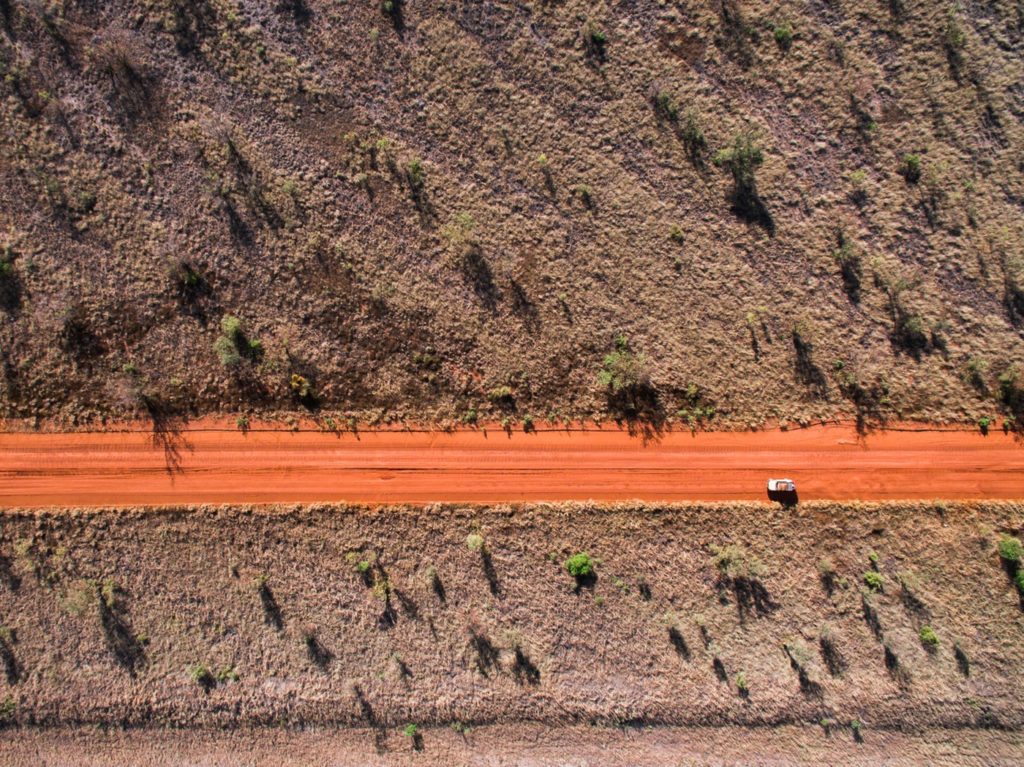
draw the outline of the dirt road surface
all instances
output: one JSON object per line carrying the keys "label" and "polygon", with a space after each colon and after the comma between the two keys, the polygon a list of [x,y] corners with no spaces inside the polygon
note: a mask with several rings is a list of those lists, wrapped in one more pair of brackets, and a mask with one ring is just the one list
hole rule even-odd
{"label": "dirt road surface", "polygon": [[666,433],[647,441],[618,430],[514,432],[479,430],[448,433],[393,431],[349,433],[201,428],[155,435],[142,431],[91,433],[0,433],[0,506],[131,505],[339,501],[370,503],[475,502],[638,499],[652,501],[767,499],[766,480],[770,477],[793,477],[801,499],[983,499],[1024,497],[1024,446],[1001,432],[983,435],[965,431],[886,431],[859,438],[851,427],[823,426],[797,430],[744,433]]}

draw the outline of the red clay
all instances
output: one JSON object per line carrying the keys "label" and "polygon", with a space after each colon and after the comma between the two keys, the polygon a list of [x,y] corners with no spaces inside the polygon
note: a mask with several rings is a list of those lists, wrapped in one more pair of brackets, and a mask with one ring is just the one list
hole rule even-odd
{"label": "red clay", "polygon": [[161,447],[148,432],[80,433],[0,433],[0,506],[69,506],[342,501],[370,503],[477,502],[639,499],[649,501],[766,499],[765,481],[773,475],[795,478],[801,499],[1024,499],[1024,448],[1002,432],[985,435],[962,431],[884,431],[860,440],[849,426],[823,426],[797,430],[744,433],[667,433],[647,442],[619,430],[555,431],[508,435],[502,431],[415,432],[381,431],[342,434],[286,431],[184,430]]}

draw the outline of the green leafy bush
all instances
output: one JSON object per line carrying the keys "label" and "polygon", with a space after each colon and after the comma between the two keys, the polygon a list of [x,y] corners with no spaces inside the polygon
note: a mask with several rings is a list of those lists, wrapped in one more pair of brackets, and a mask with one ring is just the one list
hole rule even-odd
{"label": "green leafy bush", "polygon": [[939,644],[939,640],[935,631],[929,626],[925,625],[920,629],[919,636],[920,640],[926,647],[933,648]]}
{"label": "green leafy bush", "polygon": [[467,536],[466,540],[466,544],[469,550],[476,552],[483,551],[485,546],[485,542],[483,536],[479,534],[474,533]]}
{"label": "green leafy bush", "polygon": [[656,112],[665,119],[674,122],[678,120],[679,114],[679,104],[669,92],[658,92],[654,99],[654,104]]}
{"label": "green leafy bush", "polygon": [[873,571],[868,571],[864,573],[863,578],[864,582],[872,592],[882,592],[884,585],[884,580],[880,573]]}
{"label": "green leafy bush", "polygon": [[1024,555],[1024,547],[1019,539],[1015,537],[1007,535],[1003,535],[998,544],[998,550],[1000,558],[1005,562],[1014,565],[1018,565]]}
{"label": "green leafy bush", "polygon": [[911,153],[904,155],[899,171],[902,176],[906,179],[908,183],[916,183],[920,180],[922,173],[922,166],[921,157],[917,154]]}
{"label": "green leafy bush", "polygon": [[586,552],[581,552],[573,555],[564,562],[564,567],[570,575],[576,578],[583,578],[592,575],[594,571],[594,566],[591,558]]}
{"label": "green leafy bush", "polygon": [[789,22],[783,22],[775,26],[773,34],[776,43],[782,51],[788,51],[792,45],[794,34],[792,27]]}
{"label": "green leafy bush", "polygon": [[647,358],[642,354],[635,354],[630,350],[628,340],[625,336],[621,335],[616,338],[614,351],[605,356],[602,369],[598,375],[598,380],[601,385],[610,389],[614,395],[636,389],[649,384],[649,374]]}

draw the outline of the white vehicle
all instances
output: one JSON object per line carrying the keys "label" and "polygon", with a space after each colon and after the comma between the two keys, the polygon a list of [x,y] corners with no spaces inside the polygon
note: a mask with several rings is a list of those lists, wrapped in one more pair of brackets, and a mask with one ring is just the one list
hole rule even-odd
{"label": "white vehicle", "polygon": [[796,493],[796,486],[794,481],[790,479],[769,479],[767,483],[768,492],[787,493]]}

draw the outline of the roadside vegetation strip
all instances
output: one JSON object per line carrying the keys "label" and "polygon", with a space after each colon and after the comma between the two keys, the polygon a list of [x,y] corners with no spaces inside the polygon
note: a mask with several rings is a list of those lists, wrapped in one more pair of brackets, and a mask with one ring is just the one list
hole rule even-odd
{"label": "roadside vegetation strip", "polygon": [[1024,450],[1011,434],[955,432],[881,432],[862,437],[852,427],[826,426],[787,432],[667,432],[644,439],[622,430],[530,433],[497,431],[328,433],[275,431],[266,432],[88,433],[0,433],[0,506],[153,505],[172,503],[250,503],[340,501],[379,503],[475,502],[587,500],[767,500],[766,480],[780,476],[796,480],[797,495],[787,500],[839,499],[1024,498]]}
{"label": "roadside vegetation strip", "polygon": [[642,727],[810,727],[821,742],[873,743],[887,732],[987,728],[1019,732],[1024,726],[1018,671],[1024,664],[1024,594],[1017,582],[1024,503],[809,503],[794,511],[747,504],[584,504],[404,507],[399,514],[358,506],[213,507],[144,509],[12,510],[0,516],[0,713],[6,727],[31,729],[116,723],[133,728],[354,728],[369,746],[392,752],[440,748],[439,730],[466,733],[490,724],[562,727],[584,721],[611,728],[628,721]]}

